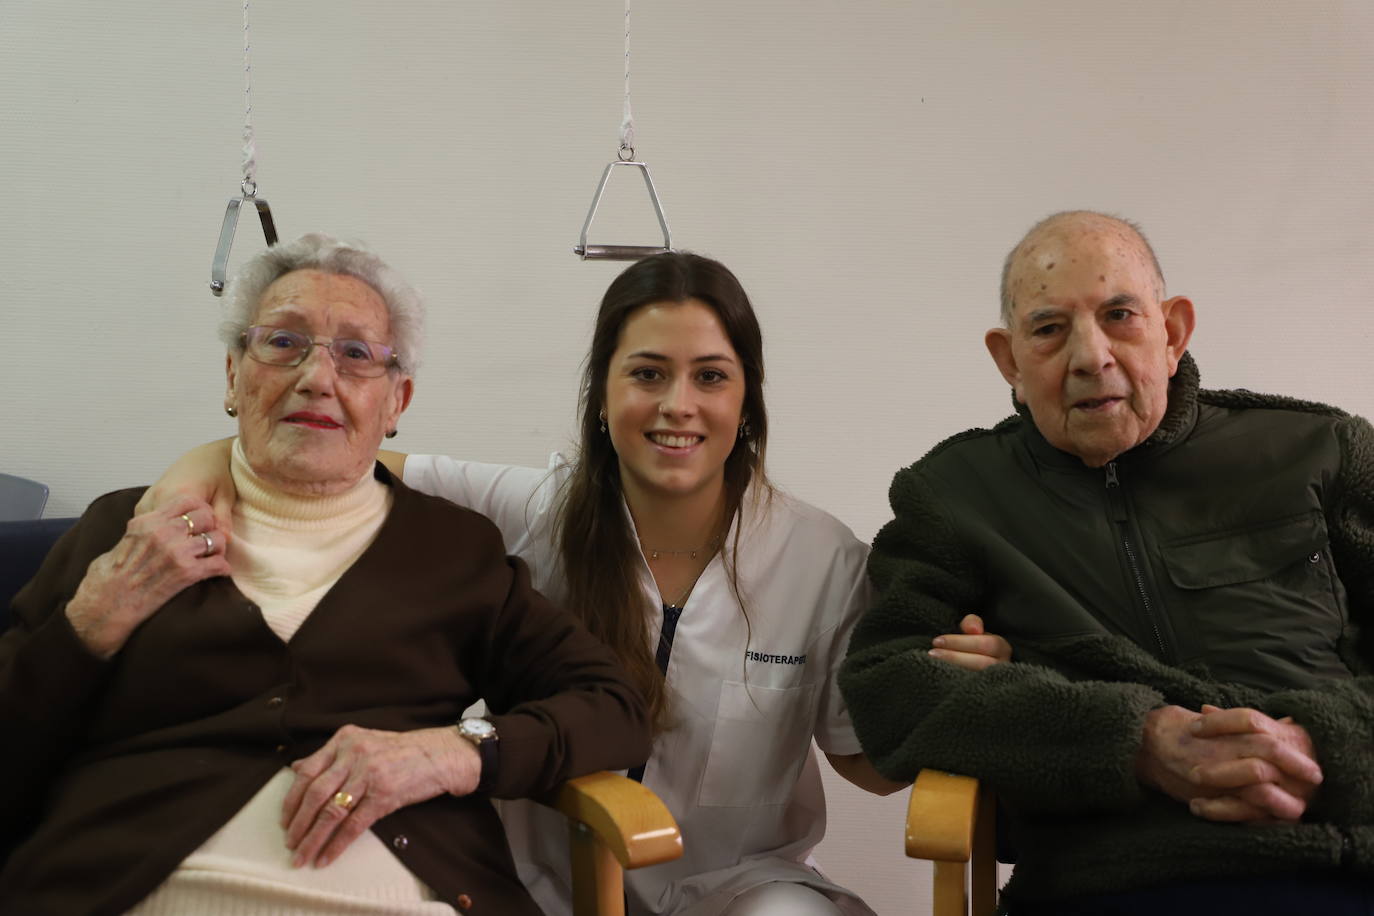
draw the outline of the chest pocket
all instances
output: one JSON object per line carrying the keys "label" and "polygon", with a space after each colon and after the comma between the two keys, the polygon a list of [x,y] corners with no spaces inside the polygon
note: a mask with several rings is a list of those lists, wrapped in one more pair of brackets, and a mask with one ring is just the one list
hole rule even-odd
{"label": "chest pocket", "polygon": [[1171,582],[1183,593],[1176,609],[1185,612],[1180,629],[1193,632],[1199,644],[1183,647],[1187,656],[1204,658],[1218,675],[1268,689],[1307,686],[1321,678],[1348,674],[1335,651],[1345,624],[1344,598],[1330,560],[1325,519],[1315,511],[1255,526],[1191,538],[1164,546],[1161,552]]}
{"label": "chest pocket", "polygon": [[753,807],[786,803],[808,753],[816,712],[817,684],[777,688],[726,680],[722,685],[709,755],[703,774],[698,803],[702,806],[727,807]]}

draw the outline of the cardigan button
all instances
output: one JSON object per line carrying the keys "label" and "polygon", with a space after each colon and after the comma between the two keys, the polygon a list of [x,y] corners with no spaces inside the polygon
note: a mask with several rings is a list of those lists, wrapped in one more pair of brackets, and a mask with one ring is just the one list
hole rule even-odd
{"label": "cardigan button", "polygon": [[403,834],[399,834],[392,838],[392,844],[393,848],[399,851],[404,850],[408,847],[408,837]]}
{"label": "cardigan button", "polygon": [[456,899],[457,904],[460,909],[466,911],[471,909],[473,904],[472,898],[466,894],[460,894]]}
{"label": "cardigan button", "polygon": [[266,704],[268,708],[276,708],[282,706],[285,701],[283,697],[279,696],[273,696],[268,700]]}
{"label": "cardigan button", "polygon": [[1318,552],[1310,555],[1308,559],[1310,563],[1315,564],[1319,563],[1321,560],[1321,554]]}

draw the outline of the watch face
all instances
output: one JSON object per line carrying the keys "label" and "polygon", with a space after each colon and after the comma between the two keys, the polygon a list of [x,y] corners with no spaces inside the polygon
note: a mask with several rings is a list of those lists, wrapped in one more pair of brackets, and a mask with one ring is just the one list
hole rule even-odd
{"label": "watch face", "polygon": [[461,730],[467,735],[480,740],[495,735],[494,725],[488,720],[481,718],[466,718],[461,721]]}

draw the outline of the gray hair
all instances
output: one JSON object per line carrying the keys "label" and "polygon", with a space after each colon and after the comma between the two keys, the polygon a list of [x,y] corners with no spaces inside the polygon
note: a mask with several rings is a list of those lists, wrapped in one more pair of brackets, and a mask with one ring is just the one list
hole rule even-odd
{"label": "gray hair", "polygon": [[332,274],[351,276],[371,286],[387,304],[393,345],[403,372],[414,376],[421,363],[424,334],[425,308],[419,293],[395,270],[374,253],[358,244],[344,242],[323,233],[309,233],[293,241],[274,245],[247,260],[235,275],[227,290],[219,336],[232,352],[242,353],[242,336],[252,322],[262,295],[271,284],[281,277],[296,270],[313,269]]}
{"label": "gray hair", "polygon": [[1014,309],[1010,287],[1011,272],[1022,250],[1030,240],[1061,222],[1083,217],[1096,218],[1118,224],[1134,234],[1149,257],[1157,279],[1157,295],[1162,300],[1165,294],[1165,280],[1157,256],[1140,226],[1131,220],[1113,215],[1091,210],[1067,210],[1051,214],[1035,224],[1010,251],[1003,262],[1000,286],[1000,314],[1003,325],[1009,328]]}

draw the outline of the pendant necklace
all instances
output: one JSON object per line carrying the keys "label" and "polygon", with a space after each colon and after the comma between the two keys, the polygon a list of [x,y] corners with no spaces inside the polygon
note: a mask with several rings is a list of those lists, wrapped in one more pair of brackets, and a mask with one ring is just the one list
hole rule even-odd
{"label": "pendant necklace", "polygon": [[688,556],[692,559],[696,559],[701,552],[709,550],[713,551],[719,544],[721,536],[717,535],[709,540],[706,544],[694,548],[672,549],[656,549],[646,548],[650,560],[656,560],[663,556]]}

